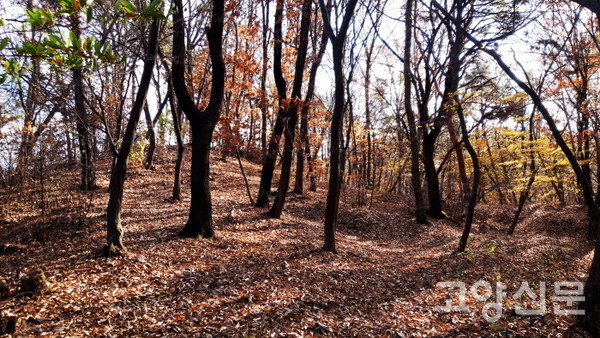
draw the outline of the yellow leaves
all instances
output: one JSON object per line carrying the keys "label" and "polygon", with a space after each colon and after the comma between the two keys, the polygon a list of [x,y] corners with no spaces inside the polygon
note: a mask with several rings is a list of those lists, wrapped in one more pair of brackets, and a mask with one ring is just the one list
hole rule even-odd
{"label": "yellow leaves", "polygon": [[501,102],[506,103],[522,103],[528,100],[528,95],[524,92],[519,92],[515,94],[510,96],[505,97],[500,99]]}

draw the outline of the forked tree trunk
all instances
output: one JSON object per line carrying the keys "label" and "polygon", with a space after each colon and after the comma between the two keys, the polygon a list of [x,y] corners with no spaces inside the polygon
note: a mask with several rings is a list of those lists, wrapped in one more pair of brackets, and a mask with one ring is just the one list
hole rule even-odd
{"label": "forked tree trunk", "polygon": [[179,105],[190,121],[192,135],[191,202],[188,221],[179,234],[180,236],[196,238],[201,236],[207,238],[214,237],[212,222],[212,207],[210,189],[210,147],[214,129],[219,119],[224,94],[225,72],[225,67],[222,54],[222,45],[224,10],[224,0],[213,0],[211,24],[206,29],[212,70],[211,91],[208,106],[203,110],[198,109],[188,90],[185,79],[185,64],[186,59],[184,13],[183,5],[181,0],[174,0],[173,23],[173,56],[172,77],[173,87],[178,99]]}
{"label": "forked tree trunk", "polygon": [[342,23],[336,36],[330,21],[328,12],[325,5],[324,0],[319,0],[323,20],[325,27],[333,48],[333,56],[335,87],[335,101],[330,131],[330,159],[329,182],[325,214],[324,235],[324,241],[323,250],[326,251],[336,252],[336,248],[335,233],[337,225],[340,190],[342,181],[341,176],[341,139],[343,117],[345,102],[345,83],[343,65],[345,42],[350,22],[352,19],[357,4],[357,0],[349,0],[347,4]]}

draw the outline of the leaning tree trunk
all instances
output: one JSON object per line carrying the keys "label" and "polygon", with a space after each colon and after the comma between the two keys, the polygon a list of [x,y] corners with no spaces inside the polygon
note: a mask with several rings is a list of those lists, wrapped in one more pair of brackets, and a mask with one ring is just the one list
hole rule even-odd
{"label": "leaning tree trunk", "polygon": [[473,181],[471,189],[471,194],[469,200],[464,228],[458,247],[457,252],[464,252],[466,248],[467,243],[470,233],[474,216],[475,207],[477,202],[480,177],[480,167],[477,153],[470,142],[465,119],[460,103],[455,103],[458,104],[457,115],[459,117],[462,135],[462,140],[465,147],[471,158],[473,167]]}
{"label": "leaning tree trunk", "polygon": [[134,103],[131,109],[129,119],[120,150],[111,174],[109,189],[110,194],[107,209],[107,244],[104,250],[104,255],[109,257],[118,254],[125,249],[123,242],[123,229],[121,223],[121,214],[124,184],[127,170],[127,160],[130,153],[139,119],[146,102],[146,97],[150,86],[150,82],[155,63],[157,52],[159,24],[157,19],[153,19],[150,28],[142,75]]}
{"label": "leaning tree trunk", "polygon": [[279,108],[274,128],[269,143],[267,151],[264,157],[258,196],[255,207],[264,207],[268,206],[272,182],[279,146],[280,139],[284,129],[284,116],[287,109],[285,107],[289,105],[286,101],[287,96],[286,83],[283,75],[282,66],[282,43],[283,39],[282,32],[283,10],[283,0],[277,0],[275,14],[274,37],[274,49],[273,72],[278,95]]}
{"label": "leaning tree trunk", "polygon": [[185,62],[186,58],[185,41],[184,8],[181,0],[174,0],[173,23],[173,56],[172,77],[173,87],[178,99],[179,105],[188,118],[192,130],[191,201],[188,219],[179,236],[196,238],[201,236],[207,238],[213,237],[214,233],[212,222],[212,206],[210,190],[210,147],[214,129],[219,119],[224,94],[225,68],[222,53],[223,21],[224,17],[224,0],[213,0],[211,24],[206,30],[211,62],[211,91],[208,106],[203,110],[198,109],[189,92],[185,80]]}
{"label": "leaning tree trunk", "polygon": [[285,134],[285,140],[281,172],[278,187],[278,193],[272,207],[267,214],[271,217],[280,218],[285,202],[286,195],[288,190],[293,158],[295,133],[298,116],[298,109],[302,102],[301,97],[304,72],[308,43],[308,35],[311,22],[311,17],[312,1],[308,0],[303,3],[300,31],[299,43],[295,68],[295,72],[290,106],[286,115],[288,119]]}

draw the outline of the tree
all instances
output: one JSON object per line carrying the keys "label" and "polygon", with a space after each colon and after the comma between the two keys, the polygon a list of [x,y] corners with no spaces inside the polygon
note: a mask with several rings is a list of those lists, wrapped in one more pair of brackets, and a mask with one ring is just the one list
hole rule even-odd
{"label": "tree", "polygon": [[[105,246],[103,254],[108,257],[120,254],[125,248],[123,241],[123,229],[121,223],[121,214],[124,184],[127,170],[127,162],[134,140],[136,130],[139,119],[146,103],[146,98],[155,64],[158,48],[159,24],[159,18],[155,17],[150,25],[146,47],[143,70],[139,85],[134,102],[129,115],[129,119],[118,155],[111,174],[109,189],[110,194],[107,209],[107,245]],[[159,6],[163,3],[159,1],[155,6]]]}
{"label": "tree", "polygon": [[421,182],[419,166],[419,149],[418,136],[412,104],[411,84],[412,78],[410,70],[411,68],[411,55],[413,28],[413,0],[407,0],[405,14],[405,28],[404,63],[403,67],[404,81],[404,100],[405,110],[408,122],[408,129],[410,142],[411,162],[411,176],[413,192],[415,197],[416,219],[418,223],[427,223],[423,196],[421,188]]}
{"label": "tree", "polygon": [[264,156],[258,195],[256,202],[256,207],[264,207],[268,206],[269,198],[279,145],[280,139],[284,129],[286,107],[288,107],[286,83],[282,69],[282,49],[283,35],[282,31],[283,17],[283,0],[277,0],[276,4],[274,30],[273,36],[274,40],[274,48],[273,71],[278,97],[278,111],[267,151]]}
{"label": "tree", "polygon": [[284,135],[285,139],[282,162],[282,167],[278,187],[278,193],[272,207],[267,214],[272,217],[280,217],[283,209],[287,192],[289,185],[294,149],[294,145],[296,126],[298,118],[298,111],[302,103],[302,85],[304,78],[304,72],[308,43],[308,35],[311,22],[311,16],[312,0],[304,0],[302,8],[302,13],[300,29],[299,43],[295,68],[294,79],[290,101],[287,105],[287,111],[285,115],[286,122]]}
{"label": "tree", "polygon": [[[317,49],[317,26],[317,21],[315,18],[313,26],[315,30],[313,33],[312,64],[309,73],[309,79],[305,98],[301,112],[300,139],[297,155],[297,163],[295,179],[294,193],[303,194],[304,188],[304,169],[305,157],[309,167],[309,172],[313,173],[313,163],[310,144],[309,133],[309,113],[314,95],[315,89],[316,76],[323,57],[325,53],[328,39],[325,31],[322,30],[319,44]],[[310,174],[311,186],[311,190],[316,190],[316,181],[314,175]]]}
{"label": "tree", "polygon": [[[600,210],[594,200],[591,186],[578,162],[576,157],[563,138],[554,120],[540,97],[535,90],[518,78],[497,52],[485,47],[481,42],[471,35],[464,31],[465,36],[483,51],[495,60],[502,70],[524,91],[529,95],[534,104],[545,120],[556,142],[563,152],[570,164],[577,178],[581,184],[582,193],[590,215],[595,220],[600,220]],[[600,335],[600,241],[596,240],[594,255],[584,290],[585,301],[579,304],[580,309],[584,310],[585,314],[577,318],[577,323],[595,335]],[[433,5],[448,18],[449,14],[434,0]],[[600,9],[597,13],[600,14]]]}
{"label": "tree", "polygon": [[207,106],[202,110],[198,108],[194,102],[186,85],[185,77],[186,69],[185,26],[183,5],[181,0],[174,0],[173,25],[173,54],[172,75],[173,87],[182,110],[190,122],[192,138],[191,181],[191,202],[188,219],[184,227],[179,234],[184,237],[196,238],[201,236],[207,238],[214,237],[212,222],[212,205],[210,189],[210,148],[214,129],[219,119],[224,94],[225,68],[222,53],[222,46],[224,11],[224,0],[212,0],[211,24],[206,29],[212,71],[210,99]]}
{"label": "tree", "polygon": [[342,22],[339,29],[336,34],[333,28],[324,0],[319,0],[324,26],[332,46],[335,83],[335,101],[331,123],[330,132],[330,152],[329,178],[327,200],[325,214],[325,226],[323,250],[327,251],[336,252],[335,232],[337,225],[340,191],[342,182],[341,173],[341,167],[343,164],[341,160],[341,137],[345,100],[345,83],[343,66],[345,45],[347,32],[357,4],[357,0],[349,0],[346,6]]}

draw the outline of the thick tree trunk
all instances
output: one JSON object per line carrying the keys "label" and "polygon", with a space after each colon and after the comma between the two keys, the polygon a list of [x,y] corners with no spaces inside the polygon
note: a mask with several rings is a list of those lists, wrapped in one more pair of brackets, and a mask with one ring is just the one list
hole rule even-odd
{"label": "thick tree trunk", "polygon": [[203,130],[200,128],[192,126],[192,143],[191,180],[191,205],[189,211],[188,222],[178,235],[185,237],[197,238],[200,237],[209,238],[214,236],[212,220],[212,204],[210,190],[210,145],[212,138],[212,130]]}
{"label": "thick tree trunk", "polygon": [[225,67],[222,54],[222,45],[224,10],[224,0],[213,0],[211,24],[206,30],[209,48],[212,70],[212,78],[210,98],[208,105],[203,111],[199,110],[188,91],[185,80],[185,60],[186,56],[185,41],[184,11],[182,0],[174,0],[173,23],[173,56],[172,77],[173,87],[178,99],[179,105],[190,121],[192,136],[191,201],[188,220],[179,235],[183,237],[191,237],[196,238],[200,236],[207,238],[214,236],[214,231],[212,225],[212,207],[210,191],[210,147],[214,129],[219,119],[224,94],[225,72]]}
{"label": "thick tree trunk", "polygon": [[107,210],[107,244],[104,250],[104,255],[109,257],[118,254],[125,249],[123,242],[123,229],[121,223],[121,215],[123,192],[127,168],[127,161],[133,142],[137,125],[142,111],[146,102],[146,98],[154,68],[157,51],[158,33],[158,19],[154,19],[150,27],[148,38],[147,49],[145,53],[144,66],[137,93],[131,111],[121,147],[113,169],[111,175],[109,190],[110,195]]}
{"label": "thick tree trunk", "polygon": [[423,144],[423,162],[427,186],[429,206],[428,215],[437,219],[447,218],[443,212],[441,196],[440,192],[439,179],[434,160],[435,158],[435,152],[434,148],[437,137],[427,137],[430,135],[424,135]]}

